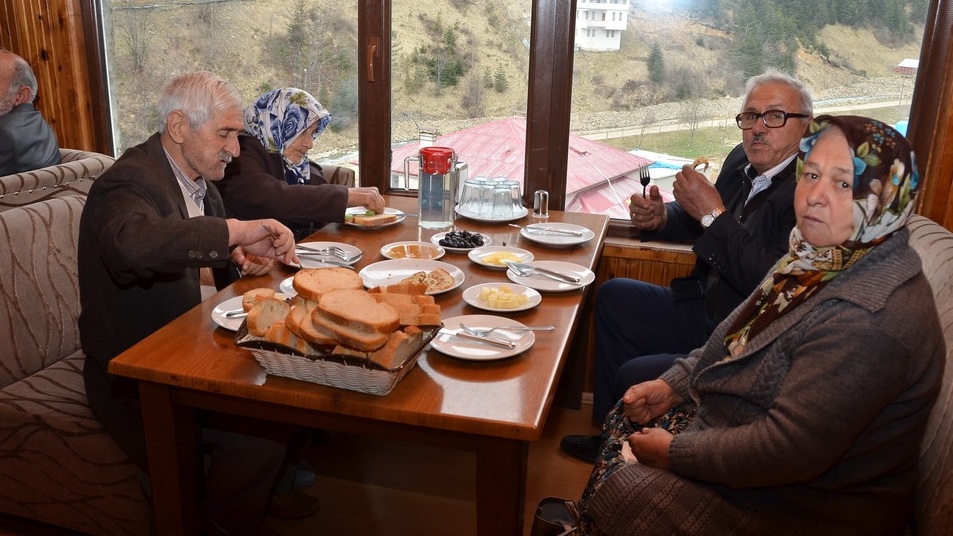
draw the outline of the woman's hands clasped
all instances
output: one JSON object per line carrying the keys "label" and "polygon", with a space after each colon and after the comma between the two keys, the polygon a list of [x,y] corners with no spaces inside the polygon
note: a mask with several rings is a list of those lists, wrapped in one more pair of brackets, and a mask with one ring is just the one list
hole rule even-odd
{"label": "woman's hands clasped", "polygon": [[[622,398],[625,415],[632,423],[646,423],[664,414],[677,405],[683,402],[683,398],[679,395],[663,380],[653,380],[631,386]],[[628,442],[632,452],[639,462],[647,465],[664,469],[668,469],[668,448],[673,436],[667,431],[660,428],[647,427],[629,436]]]}

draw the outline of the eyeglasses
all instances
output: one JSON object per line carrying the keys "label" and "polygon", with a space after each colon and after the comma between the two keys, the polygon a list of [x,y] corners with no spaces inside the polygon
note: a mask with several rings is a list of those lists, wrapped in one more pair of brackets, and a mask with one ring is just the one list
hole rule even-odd
{"label": "eyeglasses", "polygon": [[743,130],[748,130],[753,128],[757,119],[761,118],[765,126],[769,128],[779,128],[784,126],[789,118],[808,118],[810,115],[798,113],[790,113],[780,110],[768,110],[762,113],[745,112],[740,113],[735,117],[738,127]]}

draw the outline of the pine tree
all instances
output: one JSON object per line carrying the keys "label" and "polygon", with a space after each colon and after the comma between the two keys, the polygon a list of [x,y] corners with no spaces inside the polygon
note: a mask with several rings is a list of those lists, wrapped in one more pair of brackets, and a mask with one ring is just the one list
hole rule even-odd
{"label": "pine tree", "polygon": [[663,54],[660,44],[656,41],[652,46],[647,62],[650,80],[652,83],[657,85],[662,83],[665,78],[665,66]]}

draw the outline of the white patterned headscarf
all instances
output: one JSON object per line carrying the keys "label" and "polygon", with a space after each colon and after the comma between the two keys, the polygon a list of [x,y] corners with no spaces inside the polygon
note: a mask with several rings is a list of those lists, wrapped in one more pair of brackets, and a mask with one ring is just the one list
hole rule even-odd
{"label": "white patterned headscarf", "polygon": [[299,135],[316,123],[319,123],[314,135],[315,139],[322,132],[332,117],[315,98],[305,91],[297,88],[283,88],[271,91],[262,95],[244,110],[245,131],[259,140],[268,152],[282,155],[285,167],[285,180],[290,184],[308,184],[310,180],[310,165],[306,158],[299,162],[291,162],[285,155],[286,148]]}

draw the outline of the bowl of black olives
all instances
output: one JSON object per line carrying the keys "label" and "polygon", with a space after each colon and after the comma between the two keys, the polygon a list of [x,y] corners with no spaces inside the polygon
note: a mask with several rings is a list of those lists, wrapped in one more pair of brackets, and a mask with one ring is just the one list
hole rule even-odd
{"label": "bowl of black olives", "polygon": [[435,234],[431,239],[431,242],[442,247],[449,252],[460,253],[466,253],[473,249],[490,245],[493,241],[489,236],[484,234],[471,232],[466,230],[457,230],[448,232]]}

